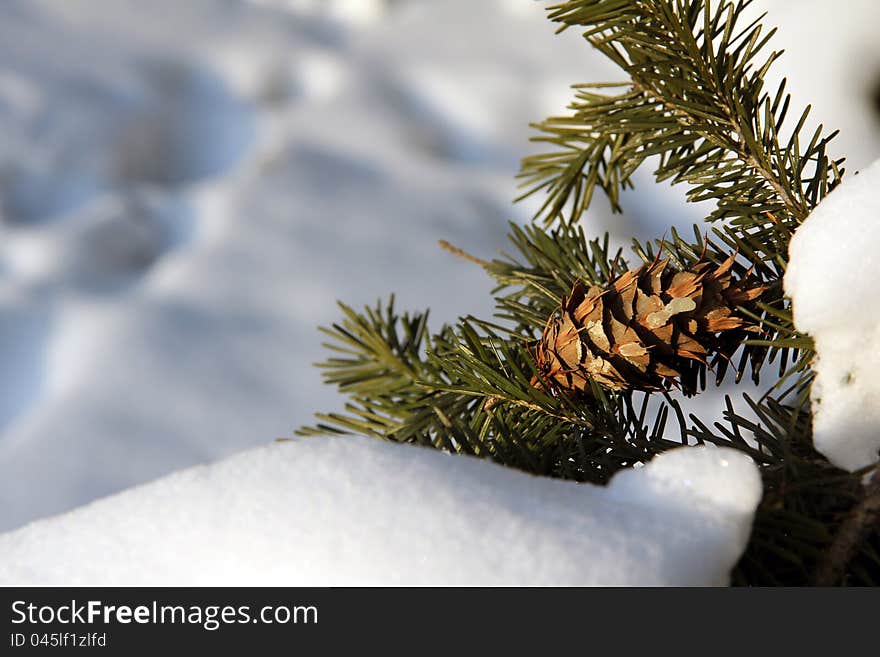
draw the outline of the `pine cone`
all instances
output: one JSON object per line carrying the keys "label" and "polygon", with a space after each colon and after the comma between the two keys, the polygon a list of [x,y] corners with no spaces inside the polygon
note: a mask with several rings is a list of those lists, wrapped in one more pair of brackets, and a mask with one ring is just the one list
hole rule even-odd
{"label": "pine cone", "polygon": [[687,394],[695,393],[698,368],[695,364],[707,364],[707,358],[712,355],[728,360],[741,342],[744,331],[758,331],[757,327],[735,309],[757,298],[768,288],[750,281],[749,273],[735,281],[731,272],[736,253],[720,265],[702,260],[686,271],[672,271],[666,258],[623,274],[605,288],[594,286],[587,290],[578,281],[568,297],[563,297],[560,309],[549,318],[534,353],[540,375],[532,379],[533,385],[559,391],[590,393],[590,378],[610,389],[656,391],[679,385]]}

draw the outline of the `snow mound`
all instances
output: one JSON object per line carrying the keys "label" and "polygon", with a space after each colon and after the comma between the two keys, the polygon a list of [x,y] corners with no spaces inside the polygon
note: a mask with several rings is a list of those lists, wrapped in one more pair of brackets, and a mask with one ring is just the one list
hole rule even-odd
{"label": "snow mound", "polygon": [[792,298],[795,326],[814,338],[817,355],[812,367],[817,375],[812,387],[814,445],[837,466],[852,471],[876,462],[880,448],[880,302],[875,287],[880,274],[880,261],[877,256],[880,245],[880,160],[857,175],[849,177],[815,209],[795,234],[790,245],[790,261],[784,281],[786,293]]}
{"label": "snow mound", "polygon": [[749,457],[733,450],[705,447],[681,448],[655,458],[648,466],[619,473],[606,488],[532,476],[477,459],[362,438],[317,438],[256,448],[212,465],[196,467],[0,536],[0,584],[189,585],[723,585],[746,545],[755,509],[761,497],[760,475]]}

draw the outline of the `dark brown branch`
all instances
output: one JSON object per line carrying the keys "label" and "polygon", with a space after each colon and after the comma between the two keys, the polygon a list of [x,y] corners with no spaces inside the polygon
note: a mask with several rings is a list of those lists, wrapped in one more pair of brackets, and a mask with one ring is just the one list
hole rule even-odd
{"label": "dark brown branch", "polygon": [[880,519],[880,467],[879,465],[865,488],[863,499],[851,509],[841,524],[833,541],[815,575],[814,584],[820,586],[833,586],[841,584],[848,565],[854,557],[860,545]]}

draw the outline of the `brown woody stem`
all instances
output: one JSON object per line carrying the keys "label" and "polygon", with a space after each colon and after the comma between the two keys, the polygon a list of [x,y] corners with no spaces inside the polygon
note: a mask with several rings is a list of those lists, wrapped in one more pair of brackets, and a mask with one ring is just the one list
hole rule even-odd
{"label": "brown woody stem", "polygon": [[478,258],[453,245],[445,240],[439,240],[438,243],[440,247],[462,258],[485,268],[490,266],[489,262]]}
{"label": "brown woody stem", "polygon": [[880,466],[878,466],[865,488],[862,500],[851,509],[841,524],[833,541],[815,575],[814,584],[821,586],[833,586],[841,584],[845,572],[863,540],[880,519]]}

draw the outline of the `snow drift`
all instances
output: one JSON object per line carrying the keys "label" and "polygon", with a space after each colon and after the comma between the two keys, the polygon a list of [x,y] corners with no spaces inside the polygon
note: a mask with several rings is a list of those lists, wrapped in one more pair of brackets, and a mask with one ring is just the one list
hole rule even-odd
{"label": "snow drift", "polygon": [[683,447],[657,457],[645,467],[619,472],[605,488],[532,476],[477,459],[363,438],[314,438],[253,449],[210,466],[199,466],[0,536],[0,584],[111,585],[723,585],[745,547],[762,490],[758,470],[748,457],[731,449]]}

